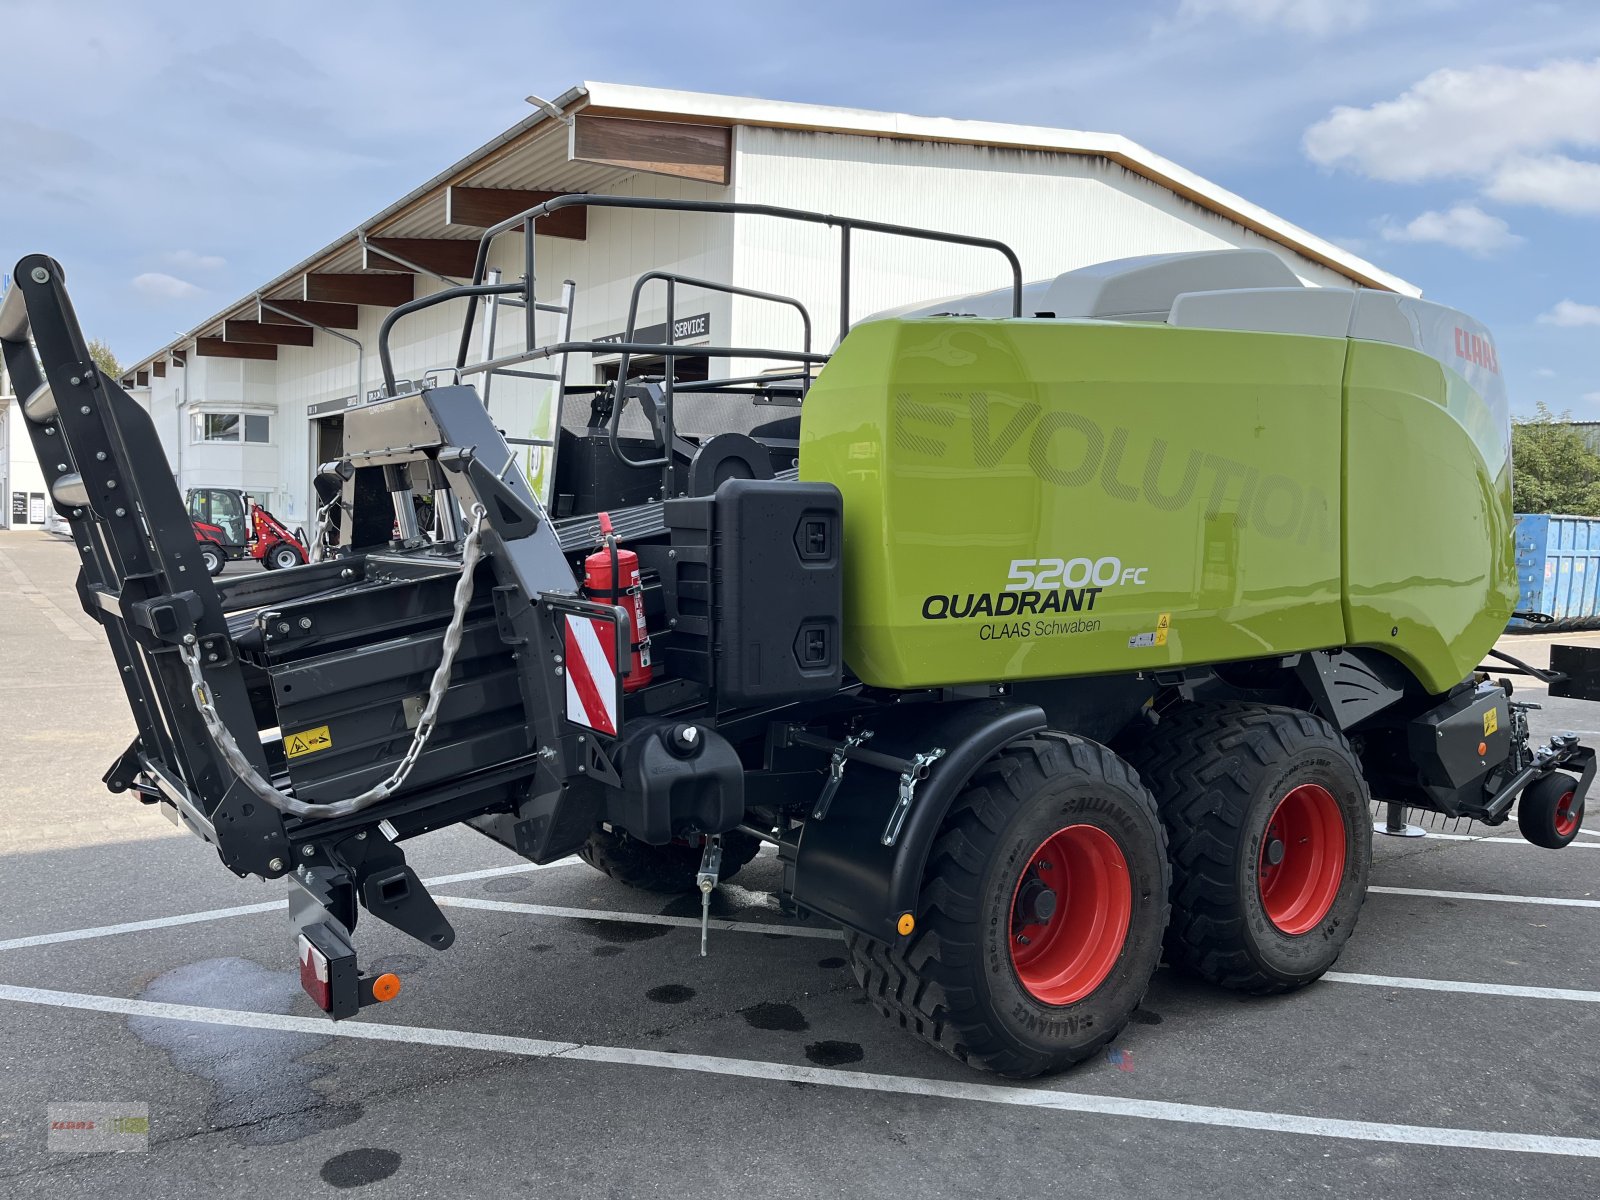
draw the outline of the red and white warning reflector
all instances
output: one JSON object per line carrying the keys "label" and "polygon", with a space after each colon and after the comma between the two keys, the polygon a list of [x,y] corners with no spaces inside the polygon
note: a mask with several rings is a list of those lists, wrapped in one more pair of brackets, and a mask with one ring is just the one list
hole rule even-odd
{"label": "red and white warning reflector", "polygon": [[565,616],[566,701],[565,714],[567,720],[608,736],[617,736],[619,680],[617,658],[617,622],[567,612]]}
{"label": "red and white warning reflector", "polygon": [[297,937],[301,987],[314,1003],[325,1012],[332,1012],[332,991],[330,965],[327,956],[321,951],[302,933]]}

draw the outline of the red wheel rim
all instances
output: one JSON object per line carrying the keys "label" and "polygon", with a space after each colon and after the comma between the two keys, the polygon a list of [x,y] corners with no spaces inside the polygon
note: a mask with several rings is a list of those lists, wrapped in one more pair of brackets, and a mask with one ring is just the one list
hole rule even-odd
{"label": "red wheel rim", "polygon": [[1302,784],[1289,791],[1274,809],[1262,838],[1258,870],[1259,890],[1267,916],[1282,933],[1299,936],[1317,927],[1330,911],[1343,880],[1346,855],[1346,833],[1344,820],[1333,794],[1318,784]]}
{"label": "red wheel rim", "polygon": [[1079,823],[1058,830],[1036,848],[1019,878],[1012,896],[1009,933],[1012,961],[1020,982],[1034,999],[1052,1006],[1070,1005],[1093,993],[1107,978],[1121,954],[1132,916],[1132,891],[1126,859],[1113,837],[1098,827]]}
{"label": "red wheel rim", "polygon": [[1566,838],[1573,836],[1579,827],[1582,813],[1581,806],[1574,808],[1575,791],[1568,790],[1561,798],[1556,807],[1554,819],[1554,830],[1559,837]]}

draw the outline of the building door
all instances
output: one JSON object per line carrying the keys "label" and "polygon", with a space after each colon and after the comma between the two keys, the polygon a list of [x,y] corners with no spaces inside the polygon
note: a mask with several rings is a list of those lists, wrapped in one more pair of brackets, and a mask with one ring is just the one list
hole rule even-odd
{"label": "building door", "polygon": [[[344,455],[344,417],[341,412],[325,416],[313,417],[310,441],[312,485],[309,490],[308,529],[314,538],[318,514],[322,506],[322,500],[315,487],[315,478],[321,465],[341,459]],[[329,515],[327,534],[329,546],[337,542],[340,513],[336,507]]]}
{"label": "building door", "polygon": [[316,445],[317,453],[317,465],[343,458],[344,415],[332,415],[316,421],[317,431]]}

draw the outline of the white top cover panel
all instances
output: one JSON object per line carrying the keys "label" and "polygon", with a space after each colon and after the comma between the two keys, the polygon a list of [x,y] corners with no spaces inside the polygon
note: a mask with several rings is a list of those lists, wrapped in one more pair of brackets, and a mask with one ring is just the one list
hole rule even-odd
{"label": "white top cover panel", "polygon": [[1344,338],[1350,329],[1357,293],[1346,288],[1306,288],[1298,287],[1196,292],[1181,295],[1174,301],[1167,323],[1180,327],[1282,333]]}
{"label": "white top cover panel", "polygon": [[[1024,288],[1022,316],[1084,319],[1165,321],[1177,297],[1187,293],[1244,289],[1302,289],[1297,276],[1271,250],[1231,249],[1141,256],[1107,261],[1062,274],[1054,279],[1029,283]],[[908,305],[880,312],[867,319],[953,315],[1001,318],[1012,316],[1011,289],[1002,289]]]}

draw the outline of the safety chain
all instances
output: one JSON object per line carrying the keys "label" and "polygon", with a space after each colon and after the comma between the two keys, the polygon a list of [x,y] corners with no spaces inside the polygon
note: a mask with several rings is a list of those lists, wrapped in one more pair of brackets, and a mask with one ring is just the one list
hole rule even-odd
{"label": "safety chain", "polygon": [[190,633],[179,647],[179,653],[188,670],[193,696],[211,740],[225,763],[259,799],[281,811],[295,816],[320,819],[346,816],[376,804],[399,790],[418,761],[435,727],[438,711],[448,687],[454,659],[462,642],[465,617],[472,598],[474,569],[481,556],[481,534],[487,510],[479,503],[472,507],[473,522],[463,542],[461,571],[454,591],[452,616],[443,638],[442,656],[429,685],[428,699],[419,719],[410,745],[391,775],[354,798],[330,803],[307,803],[279,790],[258,773],[240,749],[215,707],[202,675],[198,640]]}

